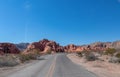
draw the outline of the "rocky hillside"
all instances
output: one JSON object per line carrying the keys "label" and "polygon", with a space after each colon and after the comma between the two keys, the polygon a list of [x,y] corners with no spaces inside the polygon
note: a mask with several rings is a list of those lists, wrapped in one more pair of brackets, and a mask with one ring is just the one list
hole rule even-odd
{"label": "rocky hillside", "polygon": [[77,52],[85,50],[84,49],[84,47],[75,45],[73,44],[69,44],[71,45],[64,46],[64,51],[67,52]]}
{"label": "rocky hillside", "polygon": [[20,51],[14,44],[10,43],[0,43],[0,54],[8,53],[12,54],[16,54],[20,53]]}
{"label": "rocky hillside", "polygon": [[87,45],[83,46],[85,50],[89,50],[100,51],[106,50],[106,49],[111,47],[111,42],[97,42]]}
{"label": "rocky hillside", "polygon": [[25,53],[27,53],[32,52],[30,51],[36,49],[39,50],[39,52],[43,52],[46,53],[51,51],[56,52],[60,52],[64,51],[64,48],[54,41],[51,41],[47,39],[44,39],[38,42],[35,42],[30,44],[25,51]]}

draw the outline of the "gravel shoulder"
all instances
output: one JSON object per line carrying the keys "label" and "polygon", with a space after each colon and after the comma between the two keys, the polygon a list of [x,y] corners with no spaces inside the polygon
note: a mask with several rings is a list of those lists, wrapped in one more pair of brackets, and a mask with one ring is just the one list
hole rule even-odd
{"label": "gravel shoulder", "polygon": [[71,61],[72,59],[72,63],[73,62],[84,67],[85,68],[89,71],[94,73],[100,77],[120,77],[120,64],[109,63],[107,62],[97,60],[95,61],[87,61],[84,59],[77,56],[77,54],[68,54],[67,56]]}

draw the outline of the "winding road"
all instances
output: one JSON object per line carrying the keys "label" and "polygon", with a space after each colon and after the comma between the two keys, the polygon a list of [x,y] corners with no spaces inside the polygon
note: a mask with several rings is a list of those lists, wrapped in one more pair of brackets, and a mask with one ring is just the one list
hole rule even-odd
{"label": "winding road", "polygon": [[31,65],[31,66],[26,67],[21,70],[17,71],[13,73],[6,77],[97,77],[96,75],[88,71],[84,68],[83,67],[76,64],[71,61],[66,55],[67,54],[61,53],[59,54],[54,54],[50,55],[42,56],[43,60],[40,60],[40,61],[36,63]]}

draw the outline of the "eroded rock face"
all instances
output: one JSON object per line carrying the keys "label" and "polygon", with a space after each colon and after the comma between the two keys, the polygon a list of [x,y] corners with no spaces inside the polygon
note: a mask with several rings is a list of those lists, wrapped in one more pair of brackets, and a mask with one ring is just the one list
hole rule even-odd
{"label": "eroded rock face", "polygon": [[50,51],[57,52],[79,52],[87,50],[88,51],[103,51],[107,49],[108,48],[112,48],[110,47],[115,48],[120,48],[120,41],[118,42],[112,42],[114,43],[110,42],[97,42],[87,45],[81,45],[83,46],[79,45],[79,46],[72,44],[65,46],[61,46],[57,43],[54,41],[52,41],[45,39],[42,40],[38,42],[35,42],[29,45],[25,51],[25,52],[29,52],[29,50],[36,49],[40,51],[38,52],[45,52],[46,53]]}
{"label": "eroded rock face", "polygon": [[14,44],[10,43],[0,43],[0,54],[8,53],[12,54],[16,54],[20,53],[20,51]]}
{"label": "eroded rock face", "polygon": [[74,45],[75,44],[71,44],[64,47],[64,49],[65,52],[79,52],[84,50],[83,47]]}
{"label": "eroded rock face", "polygon": [[45,39],[42,40],[38,42],[35,42],[29,45],[25,51],[25,52],[29,52],[29,50],[34,49],[39,49],[41,53],[42,52],[45,52],[46,53],[50,51],[56,52],[60,52],[61,51],[62,52],[64,50],[62,46],[61,46],[57,43],[54,41],[52,41]]}
{"label": "eroded rock face", "polygon": [[89,50],[96,51],[103,51],[107,49],[108,48],[110,48],[111,44],[110,42],[97,42],[87,45],[83,46],[84,50],[88,50],[89,52]]}
{"label": "eroded rock face", "polygon": [[76,52],[87,51],[85,50],[90,51],[103,51],[107,49],[108,48],[110,48],[112,43],[110,42],[95,42],[97,43],[93,43],[88,45],[79,46],[81,45],[78,46],[73,44],[68,45],[64,47],[65,52]]}

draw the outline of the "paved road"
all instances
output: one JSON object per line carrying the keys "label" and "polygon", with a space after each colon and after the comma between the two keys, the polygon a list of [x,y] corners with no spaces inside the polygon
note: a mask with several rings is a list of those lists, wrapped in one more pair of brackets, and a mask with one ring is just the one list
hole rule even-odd
{"label": "paved road", "polygon": [[72,61],[67,58],[66,54],[52,54],[54,55],[43,56],[44,60],[41,60],[37,63],[23,69],[19,71],[17,71],[14,73],[8,76],[9,77],[98,77],[96,76],[92,73],[87,71],[87,70],[82,67],[78,65],[73,63]]}

